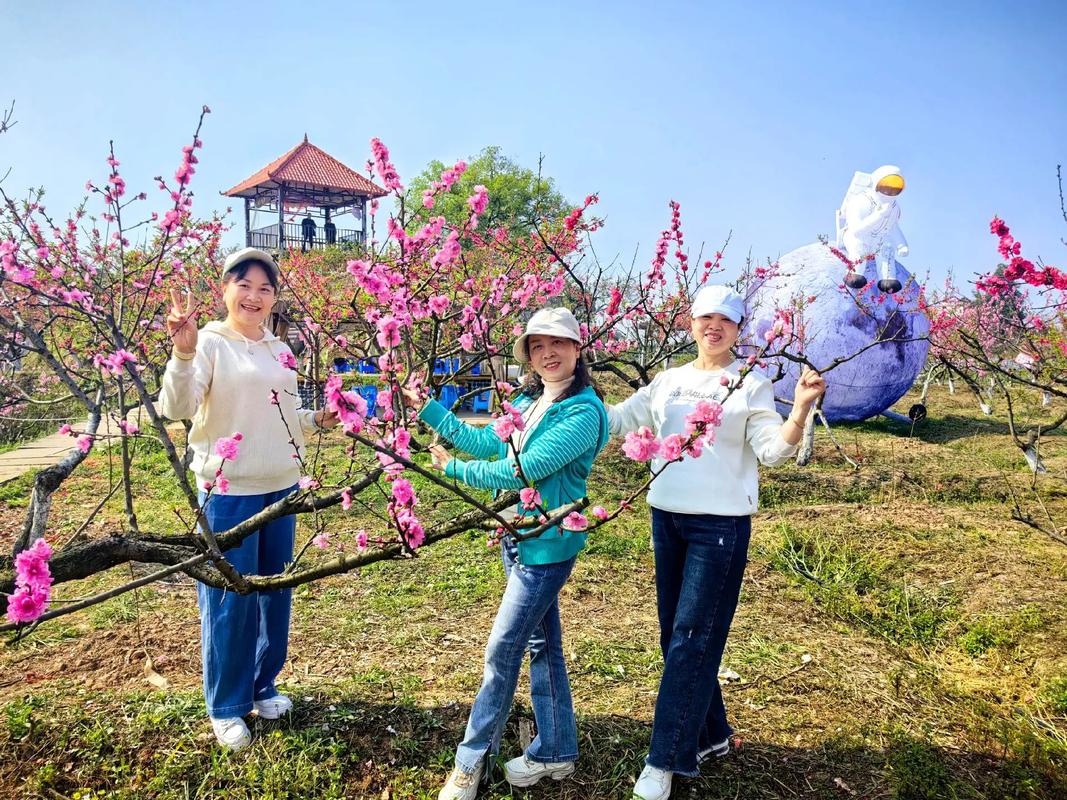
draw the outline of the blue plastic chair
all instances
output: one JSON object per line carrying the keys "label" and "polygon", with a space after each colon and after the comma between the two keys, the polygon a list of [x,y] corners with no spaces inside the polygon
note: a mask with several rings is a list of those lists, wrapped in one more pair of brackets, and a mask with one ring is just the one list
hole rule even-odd
{"label": "blue plastic chair", "polygon": [[472,365],[470,369],[470,375],[481,375],[481,362]]}
{"label": "blue plastic chair", "polygon": [[460,394],[459,387],[452,385],[444,385],[439,388],[439,401],[446,409],[452,409],[456,402],[459,398]]}
{"label": "blue plastic chair", "polygon": [[458,373],[461,365],[461,358],[458,357],[450,359],[449,371],[453,374]]}
{"label": "blue plastic chair", "polygon": [[435,360],[433,374],[438,375],[442,375],[446,373],[447,369],[447,364],[445,359],[439,359],[441,358]]}
{"label": "blue plastic chair", "polygon": [[374,359],[367,358],[361,360],[358,365],[358,372],[361,374],[377,374],[378,370]]}
{"label": "blue plastic chair", "polygon": [[346,358],[340,357],[333,360],[334,369],[338,374],[342,374],[351,372],[353,368],[352,363]]}
{"label": "blue plastic chair", "polygon": [[476,413],[483,412],[488,413],[490,409],[490,405],[491,393],[487,389],[486,391],[481,392],[473,397],[472,410]]}

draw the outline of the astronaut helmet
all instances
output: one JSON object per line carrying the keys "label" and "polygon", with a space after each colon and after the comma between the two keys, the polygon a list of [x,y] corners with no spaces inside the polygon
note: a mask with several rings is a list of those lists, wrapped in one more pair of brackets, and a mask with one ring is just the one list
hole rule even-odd
{"label": "astronaut helmet", "polygon": [[885,165],[875,170],[871,175],[871,181],[876,191],[888,197],[895,197],[901,193],[906,185],[899,167],[892,165]]}

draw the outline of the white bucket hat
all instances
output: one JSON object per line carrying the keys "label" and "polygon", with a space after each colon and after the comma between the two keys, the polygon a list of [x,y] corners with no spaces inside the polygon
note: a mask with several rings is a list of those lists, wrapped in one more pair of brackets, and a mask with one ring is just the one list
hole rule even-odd
{"label": "white bucket hat", "polygon": [[252,261],[260,264],[266,269],[277,279],[279,275],[279,268],[273,257],[268,253],[257,248],[246,247],[230,254],[225,260],[223,267],[223,275],[243,262]]}
{"label": "white bucket hat", "polygon": [[525,331],[515,342],[513,348],[513,356],[520,364],[530,361],[526,345],[529,335],[546,335],[569,339],[581,345],[581,337],[579,323],[571,311],[564,307],[542,309],[536,312],[527,323]]}
{"label": "white bucket hat", "polygon": [[719,285],[707,285],[698,290],[693,299],[691,310],[691,316],[695,318],[715,313],[724,315],[738,325],[745,315],[745,308],[744,299],[735,291],[727,286]]}

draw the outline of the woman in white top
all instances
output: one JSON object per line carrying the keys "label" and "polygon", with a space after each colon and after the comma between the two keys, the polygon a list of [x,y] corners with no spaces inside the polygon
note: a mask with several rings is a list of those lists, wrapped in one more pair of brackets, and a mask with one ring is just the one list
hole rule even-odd
{"label": "woman in white top", "polygon": [[[806,370],[797,385],[792,413],[784,423],[775,408],[772,384],[765,376],[751,371],[737,387],[740,376],[732,351],[744,314],[744,299],[726,286],[706,286],[696,294],[692,308],[692,332],[699,354],[692,363],[663,371],[625,402],[607,408],[612,434],[624,434],[644,426],[660,437],[686,433],[686,419],[700,401],[722,403],[722,416],[713,444],[705,447],[700,455],[669,464],[648,490],[656,568],[658,610],[665,667],[657,700],[649,755],[633,794],[641,800],[665,800],[670,796],[672,774],[697,775],[699,762],[712,755],[726,755],[731,731],[716,677],[740,591],[750,534],[750,515],[758,509],[758,462],[771,466],[781,464],[794,455],[807,415],[825,387],[819,374]],[[661,469],[664,461],[656,459],[652,469]]]}
{"label": "woman in white top", "polygon": [[[228,530],[293,492],[301,475],[295,452],[303,453],[304,434],[338,424],[334,412],[299,409],[294,356],[287,345],[265,327],[279,290],[278,267],[270,254],[247,247],[228,256],[223,266],[222,289],[227,312],[226,320],[209,322],[198,333],[192,296],[185,303],[174,290],[167,327],[173,346],[160,391],[160,411],[170,419],[192,419],[187,446],[193,451],[192,470],[197,479],[204,518],[214,533]],[[274,681],[286,660],[292,589],[240,594],[198,583],[205,701],[217,740],[228,749],[239,749],[251,742],[244,716],[255,710],[261,718],[276,719],[293,708],[289,698],[277,692]],[[269,575],[283,571],[293,558],[295,518],[290,515],[270,522],[224,554],[243,575]]]}

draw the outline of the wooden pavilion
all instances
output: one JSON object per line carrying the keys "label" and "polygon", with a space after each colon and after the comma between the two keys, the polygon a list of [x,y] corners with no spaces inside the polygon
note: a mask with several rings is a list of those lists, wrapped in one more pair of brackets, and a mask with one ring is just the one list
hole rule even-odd
{"label": "wooden pavilion", "polygon": [[[335,245],[365,243],[367,234],[367,200],[384,196],[386,191],[311,143],[305,134],[303,141],[286,153],[223,194],[227,197],[244,197],[246,246],[279,251],[291,248],[305,250]],[[349,228],[338,228],[334,219],[348,214],[352,220]],[[267,225],[258,225],[264,215],[271,221]]]}

